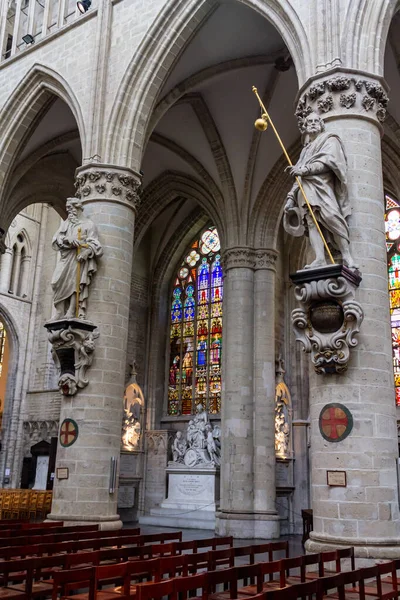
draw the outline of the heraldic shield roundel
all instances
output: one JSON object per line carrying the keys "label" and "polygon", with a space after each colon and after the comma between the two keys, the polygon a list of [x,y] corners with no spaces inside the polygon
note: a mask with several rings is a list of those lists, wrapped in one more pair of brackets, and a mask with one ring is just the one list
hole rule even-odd
{"label": "heraldic shield roundel", "polygon": [[68,447],[75,443],[75,442],[78,437],[78,433],[79,431],[77,423],[73,420],[68,418],[63,421],[61,426],[59,435],[60,443],[62,447]]}
{"label": "heraldic shield roundel", "polygon": [[353,426],[353,418],[349,410],[344,405],[336,403],[331,403],[324,406],[319,417],[319,426],[322,437],[329,442],[339,442],[343,440],[351,433]]}

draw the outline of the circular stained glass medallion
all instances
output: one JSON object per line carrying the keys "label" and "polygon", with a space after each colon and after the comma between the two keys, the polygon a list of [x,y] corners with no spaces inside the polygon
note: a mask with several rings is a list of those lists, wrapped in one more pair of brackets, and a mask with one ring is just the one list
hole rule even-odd
{"label": "circular stained glass medallion", "polygon": [[208,254],[211,252],[218,252],[220,249],[220,240],[217,231],[214,227],[213,229],[206,230],[201,237],[201,250],[202,254]]}
{"label": "circular stained glass medallion", "polygon": [[187,276],[189,272],[188,268],[184,267],[182,267],[179,271],[179,276],[181,279],[185,279]]}
{"label": "circular stained glass medallion", "polygon": [[192,250],[186,258],[186,260],[187,264],[191,267],[194,267],[199,259],[200,257],[196,250]]}
{"label": "circular stained glass medallion", "polygon": [[390,210],[387,214],[385,226],[386,234],[388,240],[393,241],[397,240],[400,236],[400,212],[397,210]]}

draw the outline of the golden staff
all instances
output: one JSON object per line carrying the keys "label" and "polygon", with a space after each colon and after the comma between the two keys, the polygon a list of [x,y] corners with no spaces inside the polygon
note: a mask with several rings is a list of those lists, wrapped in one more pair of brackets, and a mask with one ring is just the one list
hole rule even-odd
{"label": "golden staff", "polygon": [[[255,127],[261,131],[266,131],[269,122],[274,132],[281,147],[290,166],[294,166],[279,135],[258,93],[257,87],[253,86],[252,89],[258,100],[261,108],[263,112],[260,119],[256,120]],[[303,188],[299,177],[297,175],[295,179],[306,203],[308,209],[326,249],[332,264],[336,264],[317,220]]]}
{"label": "golden staff", "polygon": [[[78,258],[80,254],[81,248],[80,243],[77,248],[77,265],[76,286],[76,318],[78,318],[79,312],[79,302],[80,288],[81,268],[81,264]],[[80,242],[81,236],[81,227],[78,227],[77,233],[77,237],[79,243]]]}
{"label": "golden staff", "polygon": [[[76,319],[79,315],[79,302],[80,290],[81,268],[81,263],[78,259],[81,251],[81,248],[85,248],[89,247],[88,244],[79,244],[77,248],[77,265],[76,286]],[[78,227],[77,234],[77,239],[79,243],[81,239],[81,227]]]}

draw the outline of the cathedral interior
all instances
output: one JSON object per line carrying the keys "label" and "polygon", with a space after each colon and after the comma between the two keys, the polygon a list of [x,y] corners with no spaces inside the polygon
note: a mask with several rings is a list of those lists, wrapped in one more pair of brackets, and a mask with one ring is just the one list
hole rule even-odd
{"label": "cathedral interior", "polygon": [[[315,512],[310,549],[328,549],[334,544],[383,545],[395,554],[400,538],[397,474],[400,391],[400,160],[400,14],[391,2],[377,1],[375,13],[368,0],[349,3],[294,0],[150,2],[137,17],[139,0],[95,1],[83,16],[63,0],[63,22],[57,2],[27,3],[26,15],[19,0],[2,8],[0,87],[0,226],[4,236],[0,265],[0,400],[1,422],[0,485],[4,488],[53,490],[53,506],[48,518],[68,522],[97,521],[111,528],[127,523],[207,529],[241,538],[272,538],[303,533],[303,510]],[[343,176],[351,207],[345,226],[356,265],[336,306],[350,305],[337,330],[344,334],[329,355],[317,356],[310,332],[315,325],[312,317],[296,330],[293,315],[303,301],[300,274],[314,258],[311,232],[295,237],[284,227],[285,204],[294,181],[280,139],[294,165],[301,163],[307,115],[316,113],[330,137],[341,140],[346,168]],[[68,284],[85,311],[72,314],[72,343],[61,340],[55,311],[56,275],[64,258],[60,240],[69,236],[66,199],[76,198],[74,218],[86,237]],[[329,246],[334,266],[341,267],[341,255],[334,243]],[[26,47],[14,41],[31,32],[36,42]],[[346,484],[328,482],[331,474],[345,473]],[[268,118],[253,92],[256,86]],[[90,255],[91,267],[81,257]]]}

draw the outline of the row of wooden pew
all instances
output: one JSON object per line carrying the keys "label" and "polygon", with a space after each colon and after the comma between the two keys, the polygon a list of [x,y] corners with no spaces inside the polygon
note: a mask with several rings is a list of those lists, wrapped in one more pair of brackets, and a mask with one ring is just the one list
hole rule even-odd
{"label": "row of wooden pew", "polygon": [[[160,600],[165,596],[185,600],[200,589],[202,600],[228,600],[248,598],[287,600],[312,596],[343,600],[363,599],[370,597],[386,600],[398,597],[397,571],[400,567],[400,561],[386,563],[367,569],[344,571],[332,574],[324,566],[330,562],[341,568],[341,559],[349,558],[353,567],[354,549],[345,549],[332,552],[228,567],[233,556],[245,556],[245,547],[249,557],[258,554],[254,549],[263,550],[268,556],[279,543],[183,554],[138,560],[133,548],[106,549],[94,552],[86,552],[0,562],[0,575],[3,585],[0,589],[0,597],[21,600],[32,598],[67,598],[75,600]],[[153,556],[160,546],[153,546],[151,552]],[[314,566],[318,571],[308,569]]]}
{"label": "row of wooden pew", "polygon": [[[193,596],[197,598],[200,589],[202,600],[227,600],[256,598],[260,600],[292,600],[309,597],[343,600],[389,600],[399,597],[397,575],[400,561],[378,565],[369,569],[355,570],[354,549],[350,548],[324,553],[290,558],[288,542],[280,542],[234,547],[232,537],[212,538],[182,542],[182,532],[172,532],[144,535],[137,529],[114,531],[98,531],[97,526],[75,526],[63,528],[53,522],[49,528],[46,523],[39,527],[17,528],[12,537],[0,530],[0,600],[62,599],[79,600],[160,600],[164,597],[183,600]],[[343,560],[349,563],[350,571],[343,571]]]}

